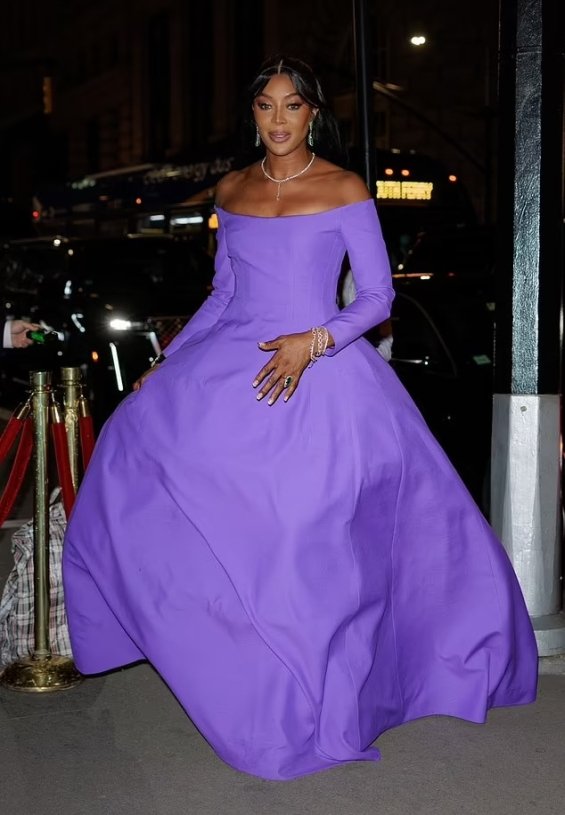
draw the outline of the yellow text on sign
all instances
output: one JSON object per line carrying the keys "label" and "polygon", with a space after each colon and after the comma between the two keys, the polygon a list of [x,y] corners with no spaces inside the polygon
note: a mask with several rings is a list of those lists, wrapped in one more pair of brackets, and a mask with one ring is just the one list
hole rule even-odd
{"label": "yellow text on sign", "polygon": [[434,186],[433,182],[407,181],[377,180],[377,199],[400,200],[410,200],[427,201],[431,200]]}

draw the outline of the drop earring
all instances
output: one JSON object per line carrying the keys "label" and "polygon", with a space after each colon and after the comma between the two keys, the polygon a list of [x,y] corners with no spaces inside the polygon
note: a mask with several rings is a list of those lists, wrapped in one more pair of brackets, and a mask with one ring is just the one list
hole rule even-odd
{"label": "drop earring", "polygon": [[255,147],[259,147],[261,143],[261,140],[258,126],[256,124],[256,134],[254,143]]}
{"label": "drop earring", "polygon": [[310,121],[309,126],[309,131],[307,139],[307,142],[310,147],[314,147],[313,128],[313,121]]}

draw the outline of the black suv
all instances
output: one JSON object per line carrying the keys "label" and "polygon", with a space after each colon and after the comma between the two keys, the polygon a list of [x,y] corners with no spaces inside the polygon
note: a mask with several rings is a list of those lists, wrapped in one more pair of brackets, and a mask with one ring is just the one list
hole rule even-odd
{"label": "black suv", "polygon": [[59,236],[10,242],[4,245],[0,258],[0,284],[2,315],[29,318],[57,331],[60,341],[3,355],[0,379],[0,400],[5,407],[12,407],[24,396],[31,370],[43,369],[52,370],[63,365],[81,366],[84,372],[97,423],[101,422],[130,389],[133,382],[203,301],[211,289],[213,261],[200,239],[168,235],[151,237],[130,235],[118,238],[84,240]]}

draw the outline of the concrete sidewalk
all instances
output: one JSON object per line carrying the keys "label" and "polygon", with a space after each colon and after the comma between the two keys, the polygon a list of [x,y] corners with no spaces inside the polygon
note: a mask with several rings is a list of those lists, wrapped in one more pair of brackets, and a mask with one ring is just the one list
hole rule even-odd
{"label": "concrete sidewalk", "polygon": [[[356,763],[288,783],[266,782],[232,770],[217,758],[156,673],[146,663],[87,681],[73,690],[48,695],[28,695],[0,689],[0,815],[248,815],[478,815],[554,815],[565,809],[565,659],[544,660],[544,670],[555,674],[541,676],[539,700],[532,706],[492,711],[485,727],[440,717],[417,721],[384,734],[377,743],[384,757],[380,763]],[[0,586],[10,568],[9,529],[0,531]],[[26,501],[19,517],[25,517]]]}
{"label": "concrete sidewalk", "polygon": [[395,729],[378,740],[384,758],[379,764],[355,763],[289,783],[268,782],[240,774],[223,764],[195,729],[164,684],[147,664],[86,681],[77,689],[53,695],[31,696],[0,690],[1,764],[0,810],[3,815],[157,815],[264,815],[463,815],[556,815],[565,805],[565,676],[542,676],[538,703],[528,707],[492,711],[486,727],[446,718],[429,718]]}

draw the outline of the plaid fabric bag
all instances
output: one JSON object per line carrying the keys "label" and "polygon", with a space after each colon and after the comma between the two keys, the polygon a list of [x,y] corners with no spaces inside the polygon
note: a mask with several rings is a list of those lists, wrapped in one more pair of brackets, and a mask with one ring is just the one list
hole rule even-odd
{"label": "plaid fabric bag", "polygon": [[[5,665],[31,655],[34,649],[34,593],[33,580],[34,576],[33,553],[33,522],[30,521],[18,529],[12,536],[12,550],[14,558],[14,565],[7,580],[0,603],[0,665]],[[63,595],[62,572],[62,555],[66,518],[62,503],[56,500],[60,490],[55,490],[51,497],[49,513],[50,610],[49,628],[51,648],[53,652],[63,656],[71,656],[71,651]]]}

